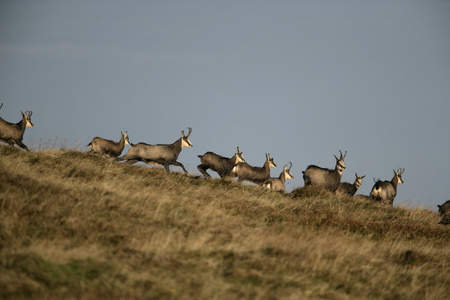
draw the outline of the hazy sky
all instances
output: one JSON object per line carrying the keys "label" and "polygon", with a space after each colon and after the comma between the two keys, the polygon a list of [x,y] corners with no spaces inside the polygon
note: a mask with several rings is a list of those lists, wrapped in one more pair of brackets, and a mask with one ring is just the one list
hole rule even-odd
{"label": "hazy sky", "polygon": [[0,102],[4,103],[0,116],[11,122],[19,122],[21,110],[32,110],[35,127],[25,131],[24,143],[31,147],[39,142],[61,138],[69,145],[87,151],[86,145],[95,136],[118,140],[121,132],[127,130],[132,143],[144,142],[152,144],[174,142],[188,126],[194,128],[190,139],[195,147],[181,151],[179,159],[191,173],[198,174],[199,154],[211,151],[230,158],[238,145],[250,165],[262,166],[266,153],[270,153],[278,167],[272,170],[272,177],[278,177],[284,165],[291,161],[294,179],[287,184],[288,191],[303,185],[302,172],[310,163],[333,169],[339,150],[348,151],[343,181],[353,182],[355,172],[366,177],[358,193],[369,194],[374,179],[391,180],[394,168],[405,168],[404,185],[400,186],[394,204],[419,204],[432,209],[450,198],[450,1],[425,0],[333,1],[44,1],[0,0]]}

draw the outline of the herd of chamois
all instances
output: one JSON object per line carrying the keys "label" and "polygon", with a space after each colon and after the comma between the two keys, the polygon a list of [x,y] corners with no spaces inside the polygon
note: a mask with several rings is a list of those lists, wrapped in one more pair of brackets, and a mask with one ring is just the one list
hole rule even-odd
{"label": "herd of chamois", "polygon": [[[180,166],[187,175],[188,173],[183,164],[177,161],[179,154],[184,147],[191,148],[192,144],[189,139],[193,129],[188,127],[189,131],[187,135],[181,130],[181,137],[171,144],[162,144],[152,145],[144,143],[132,144],[129,140],[128,133],[121,133],[121,140],[117,142],[99,137],[95,137],[88,145],[92,149],[88,152],[103,156],[109,157],[129,164],[133,164],[139,161],[149,164],[161,165],[169,172],[169,165]],[[344,160],[347,153],[340,152],[340,158],[335,156],[336,164],[334,169],[328,169],[313,165],[309,166],[302,172],[305,186],[314,186],[326,189],[332,192],[349,196],[359,200],[367,200],[392,205],[397,193],[397,186],[403,184],[402,176],[404,169],[394,170],[394,177],[389,181],[374,180],[375,184],[372,188],[369,196],[359,194],[355,196],[357,190],[362,184],[362,180],[365,176],[359,177],[356,173],[354,183],[341,182],[342,173],[346,169]],[[266,161],[262,167],[252,166],[245,162],[243,154],[237,146],[236,153],[230,158],[224,157],[209,151],[199,156],[201,163],[197,167],[201,174],[206,178],[212,177],[207,173],[208,168],[216,172],[221,178],[230,177],[237,177],[238,182],[249,181],[270,190],[285,192],[285,180],[295,178],[291,173],[292,162],[288,168],[286,164],[278,178],[270,178],[270,169],[277,167],[271,155],[266,153]],[[31,119],[32,111],[26,111],[18,123],[9,123],[0,117],[0,140],[12,146],[17,145],[29,152],[28,148],[22,141],[25,129],[34,127]],[[439,212],[442,216],[441,224],[450,224],[450,200],[442,205],[438,205]],[[120,156],[126,144],[132,146],[125,155]]]}

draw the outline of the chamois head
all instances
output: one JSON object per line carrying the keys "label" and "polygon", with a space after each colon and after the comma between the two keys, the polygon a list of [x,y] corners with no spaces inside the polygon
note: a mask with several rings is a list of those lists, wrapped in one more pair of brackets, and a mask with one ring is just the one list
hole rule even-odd
{"label": "chamois head", "polygon": [[129,138],[126,130],[125,135],[121,130],[121,134],[125,141],[125,145],[131,145],[130,141],[129,143]]}
{"label": "chamois head", "polygon": [[335,154],[334,156],[336,160],[336,168],[340,175],[342,173],[346,168],[344,160],[347,153],[347,151],[346,150],[344,156],[341,151],[342,150],[339,150],[340,154],[340,158],[338,159]]}
{"label": "chamois head", "polygon": [[182,139],[182,148],[186,147],[191,148],[193,147],[192,143],[190,142],[189,137],[192,131],[192,128],[188,127],[189,131],[186,137],[184,134],[184,130],[180,133],[182,133],[181,141]]}
{"label": "chamois head", "polygon": [[272,158],[270,158],[270,152],[268,155],[266,152],[266,162],[267,162],[269,166],[269,170],[271,168],[275,168],[278,166],[274,163],[274,159]]}
{"label": "chamois head", "polygon": [[244,155],[243,157],[243,152],[240,152],[239,150],[239,146],[237,146],[236,155],[235,153],[236,159],[236,164],[240,162],[245,162]]}
{"label": "chamois head", "polygon": [[357,189],[358,188],[361,186],[362,186],[362,180],[365,176],[365,175],[361,177],[358,176],[356,172],[355,175],[355,181],[354,183]]}
{"label": "chamois head", "polygon": [[292,162],[289,162],[290,166],[288,170],[287,165],[285,165],[283,171],[285,175],[286,181],[287,179],[291,180],[295,178],[294,177],[291,173],[290,171],[292,167]]}
{"label": "chamois head", "polygon": [[402,184],[405,182],[402,179],[402,174],[403,174],[405,170],[404,168],[402,169],[400,168],[396,171],[397,170],[393,170],[394,174],[394,178],[397,178],[398,183],[396,184]]}
{"label": "chamois head", "polygon": [[22,112],[21,112],[24,119],[25,119],[26,123],[26,127],[28,127],[32,128],[34,126],[32,122],[31,123],[31,119],[32,111],[26,111],[25,114]]}

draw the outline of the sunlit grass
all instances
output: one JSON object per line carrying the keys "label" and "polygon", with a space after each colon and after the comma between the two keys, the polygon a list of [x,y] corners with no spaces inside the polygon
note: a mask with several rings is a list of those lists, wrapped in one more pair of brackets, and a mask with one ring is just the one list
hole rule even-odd
{"label": "sunlit grass", "polygon": [[26,139],[25,143],[31,151],[41,152],[48,150],[65,150],[70,149],[74,150],[85,151],[86,147],[81,141],[77,141],[74,143],[69,143],[68,139],[59,137],[52,138],[41,138],[37,140],[35,139]]}
{"label": "sunlit grass", "polygon": [[15,148],[0,146],[0,299],[58,299],[62,298],[107,299],[129,298],[134,299],[266,299],[286,298],[297,299],[446,299],[448,295],[450,260],[450,228],[439,224],[437,213],[419,208],[390,207],[361,202],[319,190],[298,189],[287,195],[266,191],[255,186],[238,184],[232,180],[192,178],[178,173],[166,174],[164,170],[124,164],[71,149],[52,148],[44,143],[37,152],[27,152]]}

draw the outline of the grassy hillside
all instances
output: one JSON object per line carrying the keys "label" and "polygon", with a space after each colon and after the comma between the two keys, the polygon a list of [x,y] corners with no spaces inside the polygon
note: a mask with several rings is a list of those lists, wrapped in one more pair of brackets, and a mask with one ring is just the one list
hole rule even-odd
{"label": "grassy hillside", "polygon": [[190,178],[177,173],[168,175],[161,169],[126,165],[73,150],[50,150],[29,153],[0,145],[0,299],[74,299],[240,299],[447,299],[450,282],[450,226],[438,225],[438,214],[427,210],[379,206],[368,203],[358,203],[349,198],[337,198],[329,193],[311,190],[296,190],[294,196],[264,191],[256,187],[226,180]]}

